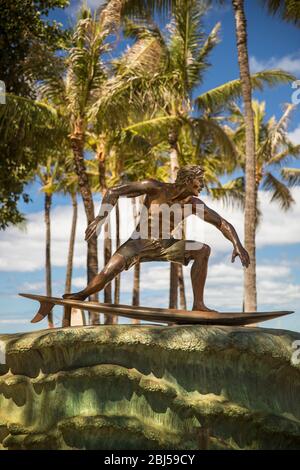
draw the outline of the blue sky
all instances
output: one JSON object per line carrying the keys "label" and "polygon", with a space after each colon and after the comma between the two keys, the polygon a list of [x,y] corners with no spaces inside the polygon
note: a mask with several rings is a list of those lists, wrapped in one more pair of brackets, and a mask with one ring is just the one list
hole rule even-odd
{"label": "blue sky", "polygon": [[[276,204],[270,204],[268,194],[260,193],[264,217],[258,233],[258,290],[259,308],[263,310],[274,310],[289,309],[296,310],[297,314],[264,324],[268,327],[284,328],[300,331],[300,232],[299,228],[300,210],[300,189],[294,190],[295,207],[288,213],[282,213]],[[32,326],[29,322],[35,311],[36,305],[30,301],[17,296],[18,292],[44,293],[44,241],[43,196],[40,192],[37,184],[32,184],[27,188],[33,201],[30,205],[20,204],[20,208],[28,216],[27,233],[11,228],[0,234],[0,333],[24,331],[46,327],[46,323]],[[248,23],[250,60],[253,72],[265,68],[286,68],[300,80],[300,52],[299,29],[268,16],[262,9],[258,0],[245,0]],[[242,270],[240,264],[230,265],[231,245],[210,227],[204,231],[200,225],[190,231],[195,237],[211,245],[213,252],[207,284],[207,304],[221,310],[240,310],[242,299]],[[199,93],[238,77],[238,70],[233,17],[229,4],[226,8],[214,7],[204,20],[207,32],[220,20],[222,24],[221,36],[222,41],[211,56],[211,66]],[[53,237],[52,255],[53,261],[53,294],[59,296],[63,294],[67,243],[69,234],[71,211],[70,200],[61,196],[55,196],[52,219]],[[168,266],[164,263],[142,264],[142,293],[141,304],[164,307],[168,305]],[[81,204],[77,235],[73,290],[77,290],[85,285],[85,244],[84,240],[85,220]],[[283,104],[290,102],[293,91],[290,86],[282,86],[256,94],[256,98],[266,101],[267,116],[281,116]],[[211,206],[233,222],[242,238],[243,234],[243,214],[221,206],[213,201],[207,201]],[[74,20],[79,1],[71,1],[71,5],[66,12],[55,12],[50,16],[68,26]],[[298,105],[290,121],[289,130],[294,141],[300,143],[300,105]],[[122,274],[122,303],[131,303],[132,271]],[[131,222],[125,206],[122,224],[125,232]],[[191,302],[189,267],[185,269],[189,306]],[[103,267],[102,243],[99,239],[100,267]],[[55,311],[56,324],[60,323],[61,313],[58,307]],[[96,196],[96,211],[101,200]],[[99,2],[93,0],[89,4],[95,7]]]}

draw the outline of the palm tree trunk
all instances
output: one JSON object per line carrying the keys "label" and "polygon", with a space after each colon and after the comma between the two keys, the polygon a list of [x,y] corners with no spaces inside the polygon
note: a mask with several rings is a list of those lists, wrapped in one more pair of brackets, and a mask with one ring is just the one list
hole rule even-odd
{"label": "palm tree trunk", "polygon": [[255,174],[256,165],[255,142],[254,119],[252,105],[252,91],[249,66],[249,62],[247,44],[247,27],[244,6],[244,0],[232,0],[235,17],[238,57],[242,87],[242,91],[245,109],[246,154],[245,176],[246,180],[245,195],[245,219],[244,223],[245,237],[245,247],[249,254],[250,258],[250,265],[248,269],[245,269],[244,280],[244,305],[245,311],[251,312],[256,311],[257,307],[256,276],[256,245],[255,241],[256,229],[256,183]]}
{"label": "palm tree trunk", "polygon": [[186,303],[185,286],[184,282],[183,269],[182,265],[178,265],[177,267],[179,290],[180,298],[179,296],[180,302],[180,308],[184,310],[186,310],[187,306]]}
{"label": "palm tree trunk", "polygon": [[[84,135],[79,125],[78,128],[71,137],[71,144],[73,152],[76,173],[78,177],[78,183],[82,198],[87,219],[87,224],[90,224],[95,218],[93,198],[89,183],[84,160]],[[95,277],[98,272],[97,238],[95,236],[87,242],[87,272],[88,284]],[[89,311],[90,323],[94,325],[99,324],[99,314]],[[98,301],[98,292],[90,296],[91,301],[92,300]]]}
{"label": "palm tree trunk", "polygon": [[[46,282],[46,295],[52,298],[52,290],[51,267],[51,226],[50,215],[52,200],[52,195],[45,193],[45,213],[46,235],[46,247],[45,260]],[[48,315],[48,328],[54,328],[53,319],[53,314],[51,311]]]}
{"label": "palm tree trunk", "polygon": [[177,141],[174,146],[175,147],[171,147],[170,156],[170,165],[171,181],[174,182],[175,182],[177,174],[179,167],[178,156],[177,145]]}
{"label": "palm tree trunk", "polygon": [[[140,269],[141,265],[139,262],[134,265],[133,290],[132,301],[132,306],[139,306],[140,304]],[[140,320],[138,319],[132,319],[132,324],[140,324]]]}
{"label": "palm tree trunk", "polygon": [[[104,265],[106,265],[110,259],[112,255],[111,231],[110,223],[109,221],[105,223],[104,230]],[[104,291],[104,302],[107,303],[112,303],[112,284],[111,282],[105,286]],[[115,323],[115,318],[111,315],[104,315],[105,320],[104,323],[107,324],[111,324]]]}
{"label": "palm tree trunk", "polygon": [[[119,202],[117,202],[116,207],[116,249],[119,248],[120,244],[120,217],[119,206]],[[115,279],[114,298],[114,302],[115,304],[119,304],[120,300],[120,282],[121,276],[119,275],[121,274],[117,275]]]}
{"label": "palm tree trunk", "polygon": [[[139,306],[140,304],[140,269],[141,265],[138,261],[134,266],[133,286],[132,299],[132,305],[135,306]],[[136,227],[138,217],[139,209],[138,211],[137,206],[139,206],[139,199],[137,198],[132,198],[132,203],[133,211],[134,223]],[[138,319],[132,319],[132,323],[135,324],[140,324],[140,320]]]}
{"label": "palm tree trunk", "polygon": [[[170,178],[171,182],[175,182],[179,166],[178,155],[177,142],[178,136],[176,131],[170,131],[168,138],[169,144],[171,148],[170,153]],[[170,265],[170,277],[169,300],[169,308],[178,308],[178,265],[171,262]]]}
{"label": "palm tree trunk", "polygon": [[[140,304],[140,264],[139,262],[134,265],[134,274],[133,285],[132,304],[134,306],[139,306]],[[136,321],[133,321],[134,324]],[[137,321],[138,323],[139,321],[139,320]]]}
{"label": "palm tree trunk", "polygon": [[169,308],[172,309],[177,309],[178,307],[178,277],[177,264],[175,263],[170,263],[170,280],[169,301]]}
{"label": "palm tree trunk", "polygon": [[[178,273],[179,294],[180,295],[179,300],[180,298],[180,308],[184,310],[188,309],[187,308],[185,291],[185,287],[183,271],[183,266],[181,265],[177,265]],[[186,222],[184,219],[182,230],[183,238],[186,239]]]}
{"label": "palm tree trunk", "polygon": [[73,264],[74,250],[76,230],[78,213],[78,205],[77,200],[76,193],[71,193],[72,203],[72,218],[71,233],[69,243],[68,257],[67,264],[66,280],[65,287],[65,292],[70,294],[71,290]]}
{"label": "palm tree trunk", "polygon": [[[100,141],[97,151],[98,168],[99,176],[99,182],[101,190],[102,196],[104,196],[107,189],[106,180],[106,157],[104,149],[102,144]],[[104,267],[108,262],[112,255],[111,231],[109,218],[104,225]],[[111,282],[105,286],[104,291],[104,303],[112,303],[112,284]],[[104,314],[104,324],[115,324],[117,321],[117,317],[115,316]]]}
{"label": "palm tree trunk", "polygon": [[[76,193],[71,192],[72,206],[72,217],[71,232],[69,242],[68,256],[66,274],[65,293],[70,293],[71,291],[72,282],[73,264],[74,252],[76,232],[77,223],[78,215],[78,205]],[[86,320],[84,310],[81,310],[82,319],[83,325],[86,325]]]}

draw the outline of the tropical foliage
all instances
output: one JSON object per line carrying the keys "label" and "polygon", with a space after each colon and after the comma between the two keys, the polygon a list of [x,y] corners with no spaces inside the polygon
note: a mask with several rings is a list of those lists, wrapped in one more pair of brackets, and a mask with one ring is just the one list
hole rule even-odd
{"label": "tropical foliage", "polygon": [[278,14],[286,21],[291,22],[300,27],[300,2],[297,0],[261,0],[263,4],[267,7],[270,13],[274,15]]}
{"label": "tropical foliage", "polygon": [[[15,93],[7,94],[5,106],[0,106],[0,134],[2,157],[0,161],[0,228],[4,229],[8,224],[23,221],[17,209],[17,203],[24,186],[32,174],[39,175],[45,195],[46,247],[46,268],[47,292],[51,296],[51,238],[50,221],[52,196],[61,190],[72,198],[73,214],[67,267],[66,292],[70,292],[77,216],[77,193],[81,193],[88,225],[95,217],[93,193],[101,192],[103,196],[109,187],[121,182],[153,177],[166,181],[174,180],[179,166],[186,164],[203,164],[206,175],[206,190],[215,198],[231,203],[248,204],[245,177],[249,181],[249,174],[254,176],[254,199],[259,188],[270,191],[272,200],[278,201],[283,209],[289,208],[293,202],[290,187],[300,182],[299,169],[290,167],[291,161],[299,157],[299,148],[288,139],[287,126],[292,106],[287,107],[281,119],[266,119],[265,104],[245,99],[252,91],[291,82],[295,78],[283,70],[266,70],[250,76],[248,64],[245,22],[237,33],[243,37],[243,50],[239,49],[241,77],[208,90],[205,81],[211,54],[220,41],[220,23],[216,24],[207,35],[203,21],[208,2],[197,0],[156,1],[132,0],[110,0],[102,5],[94,16],[86,6],[82,8],[72,34],[65,34],[54,24],[49,31],[52,46],[45,49],[52,62],[45,72],[38,74],[38,67],[31,65],[30,85],[34,83],[33,93],[22,97]],[[97,242],[94,237],[88,242],[87,259],[87,277],[89,282],[98,272]],[[178,271],[173,294],[171,288],[170,306],[176,306],[178,278],[183,307],[185,300],[182,272]],[[154,13],[166,16],[173,13],[166,28],[159,27],[149,15]],[[249,168],[249,128],[253,137],[253,143],[255,168]],[[139,266],[135,271],[133,303],[139,302]],[[115,45],[121,33],[129,45],[121,54]],[[67,2],[58,0],[53,2],[34,2],[40,7],[64,6]],[[232,0],[236,17],[243,12],[243,0]],[[105,240],[104,262],[110,257],[112,247]],[[238,172],[238,176],[222,185],[223,176]],[[119,301],[121,283],[117,279],[114,300]],[[106,286],[105,301],[112,302],[111,286]],[[64,52],[59,57],[54,53],[59,43]],[[239,100],[243,97],[248,106],[246,112]],[[99,318],[92,314],[91,323],[99,323]],[[268,1],[269,6],[277,10],[276,2]],[[119,228],[119,213],[117,207],[116,223]],[[251,233],[255,235],[255,226]]]}
{"label": "tropical foliage", "polygon": [[[260,189],[265,190],[270,192],[271,202],[277,201],[281,209],[286,210],[290,208],[294,202],[291,192],[289,188],[297,183],[297,176],[298,172],[297,168],[291,168],[290,165],[300,159],[300,145],[293,144],[289,137],[287,132],[289,119],[294,109],[294,105],[288,104],[282,115],[278,120],[274,117],[266,120],[266,102],[253,101],[252,105],[254,113],[256,158],[256,192]],[[241,169],[244,175],[245,169],[245,124],[243,112],[238,105],[232,105],[230,109],[231,113],[228,119],[232,127],[228,126],[225,128],[235,144],[237,151],[237,157],[235,170]],[[244,186],[244,176],[239,178]]]}

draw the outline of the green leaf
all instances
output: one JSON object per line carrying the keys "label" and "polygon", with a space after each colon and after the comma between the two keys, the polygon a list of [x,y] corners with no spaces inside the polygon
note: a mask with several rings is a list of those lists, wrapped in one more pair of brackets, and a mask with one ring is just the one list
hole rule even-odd
{"label": "green leaf", "polygon": [[[242,96],[241,79],[236,79],[215,88],[203,94],[196,98],[195,102],[199,110],[204,109],[209,110],[213,112],[227,106],[229,102]],[[263,90],[264,86],[268,86],[273,87],[282,84],[290,83],[296,79],[293,75],[282,70],[264,70],[266,71],[259,72],[251,76],[252,86],[254,90]]]}
{"label": "green leaf", "polygon": [[300,169],[292,168],[283,168],[281,172],[281,174],[284,180],[288,182],[288,185],[292,187],[298,185],[300,185]]}
{"label": "green leaf", "polygon": [[269,171],[265,175],[263,182],[263,189],[271,192],[272,194],[271,202],[275,201],[279,202],[281,209],[288,210],[295,202],[290,191],[288,187],[281,182],[273,175]]}

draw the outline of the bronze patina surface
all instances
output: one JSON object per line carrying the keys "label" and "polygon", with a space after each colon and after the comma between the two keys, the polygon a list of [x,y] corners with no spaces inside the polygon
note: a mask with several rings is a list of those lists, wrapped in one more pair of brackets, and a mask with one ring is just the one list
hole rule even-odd
{"label": "bronze patina surface", "polygon": [[[292,311],[262,312],[247,313],[229,312],[190,311],[175,309],[154,308],[141,306],[131,306],[119,304],[112,304],[65,299],[22,293],[21,296],[40,302],[40,308],[36,315],[32,321],[34,323],[41,321],[52,309],[56,305],[60,305],[70,310],[73,308],[85,309],[89,311],[121,316],[121,317],[138,319],[151,322],[178,324],[229,325],[243,326],[276,318],[293,313]],[[70,326],[70,317],[64,317],[64,326]]]}
{"label": "bronze patina surface", "polygon": [[[99,234],[109,212],[106,208],[108,204],[113,209],[121,195],[130,198],[138,196],[144,196],[144,201],[139,221],[132,236],[113,255],[102,271],[81,291],[76,293],[66,294],[62,297],[67,299],[84,300],[91,295],[101,290],[121,272],[138,262],[153,261],[170,261],[186,265],[192,260],[191,278],[194,300],[192,309],[199,311],[212,311],[204,304],[204,288],[207,275],[208,262],[211,251],[209,245],[190,240],[172,238],[172,233],[188,216],[193,214],[201,218],[206,222],[215,226],[233,244],[232,263],[238,256],[246,269],[250,262],[248,253],[242,245],[236,231],[232,225],[204,203],[198,196],[204,186],[204,172],[202,167],[197,165],[182,167],[178,172],[175,183],[166,183],[152,179],[119,185],[108,190],[103,198],[99,214],[89,226],[86,231],[86,240]],[[168,221],[162,220],[162,208],[171,208],[172,212]],[[146,234],[140,235],[146,225],[148,230]],[[153,237],[153,227],[155,232]]]}

